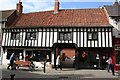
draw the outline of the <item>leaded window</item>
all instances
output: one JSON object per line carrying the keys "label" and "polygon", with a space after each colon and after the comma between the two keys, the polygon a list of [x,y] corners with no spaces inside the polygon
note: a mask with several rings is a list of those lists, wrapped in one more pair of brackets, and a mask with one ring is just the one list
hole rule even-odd
{"label": "leaded window", "polygon": [[88,32],[88,40],[97,40],[98,38],[98,33],[96,32]]}
{"label": "leaded window", "polygon": [[11,39],[15,40],[19,40],[20,38],[20,33],[18,32],[12,32],[11,35]]}
{"label": "leaded window", "polygon": [[58,39],[61,40],[72,40],[72,33],[70,32],[59,32],[59,36]]}
{"label": "leaded window", "polygon": [[37,37],[36,36],[36,32],[27,32],[26,35],[26,39],[29,40],[36,39]]}

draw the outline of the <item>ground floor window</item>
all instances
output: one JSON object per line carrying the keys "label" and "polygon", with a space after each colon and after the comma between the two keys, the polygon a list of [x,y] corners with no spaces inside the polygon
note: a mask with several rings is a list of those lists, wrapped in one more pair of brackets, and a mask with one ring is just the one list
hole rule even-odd
{"label": "ground floor window", "polygon": [[46,61],[50,62],[51,60],[51,51],[49,50],[25,50],[25,54],[24,52],[23,54],[24,50],[20,49],[8,49],[7,52],[6,59],[8,59],[9,60],[11,55],[12,55],[13,52],[15,55],[15,59],[17,60],[21,60],[22,61],[23,60],[28,61],[31,59],[28,59],[32,56],[33,57],[33,61]]}
{"label": "ground floor window", "polygon": [[109,54],[110,56],[109,49],[103,49],[105,50],[101,49],[94,49],[90,48],[92,49],[80,49],[79,48],[78,53],[76,57],[76,58],[78,61],[77,60],[78,65],[76,65],[80,68],[96,68],[105,69],[107,66],[106,59],[107,61]]}
{"label": "ground floor window", "polygon": [[116,51],[116,64],[120,64],[120,51]]}
{"label": "ground floor window", "polygon": [[51,51],[33,51],[35,52],[35,57],[37,58],[34,58],[40,61],[46,61],[51,62]]}
{"label": "ground floor window", "polygon": [[23,50],[19,49],[8,49],[7,52],[6,59],[10,59],[10,57],[12,54],[13,52],[15,55],[15,59],[18,60],[23,60],[24,56],[23,58]]}
{"label": "ground floor window", "polygon": [[33,61],[49,61],[50,63],[51,59],[51,52],[49,51],[44,51],[40,50],[42,51],[38,50],[26,50],[26,54],[24,55],[31,57],[29,56],[33,56]]}
{"label": "ground floor window", "polygon": [[99,66],[100,54],[96,51],[82,50],[84,51],[80,51],[79,54],[79,61],[82,69],[83,68],[98,68]]}

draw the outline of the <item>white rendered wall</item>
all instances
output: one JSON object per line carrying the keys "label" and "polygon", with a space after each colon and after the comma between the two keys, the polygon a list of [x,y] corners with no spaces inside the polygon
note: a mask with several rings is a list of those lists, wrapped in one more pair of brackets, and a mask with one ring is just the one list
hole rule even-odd
{"label": "white rendered wall", "polygon": [[3,50],[3,52],[2,63],[2,64],[7,65],[9,62],[10,61],[6,59],[7,51],[7,49],[5,49],[5,54]]}
{"label": "white rendered wall", "polygon": [[116,38],[120,38],[120,34],[119,36],[120,32],[120,21],[118,22],[117,22],[113,19],[109,17],[109,21],[112,26],[114,27],[113,32],[113,36],[118,37]]}

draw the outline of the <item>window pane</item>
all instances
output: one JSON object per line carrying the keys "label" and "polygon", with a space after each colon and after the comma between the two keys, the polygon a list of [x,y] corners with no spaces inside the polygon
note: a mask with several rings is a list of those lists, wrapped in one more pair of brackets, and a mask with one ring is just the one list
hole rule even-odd
{"label": "window pane", "polygon": [[116,64],[120,64],[120,51],[116,51]]}
{"label": "window pane", "polygon": [[31,33],[31,39],[36,39],[36,33]]}
{"label": "window pane", "polygon": [[97,39],[97,33],[93,33],[93,39]]}
{"label": "window pane", "polygon": [[19,40],[20,38],[20,33],[16,32],[12,32],[14,33],[11,33],[11,39],[15,39]]}
{"label": "window pane", "polygon": [[70,40],[71,40],[71,33],[68,33],[67,35],[67,39]]}
{"label": "window pane", "polygon": [[15,39],[15,33],[12,33],[11,35],[11,39]]}
{"label": "window pane", "polygon": [[36,33],[34,32],[30,32],[26,34],[26,39],[29,39],[27,40],[32,39],[36,39]]}
{"label": "window pane", "polygon": [[16,35],[16,39],[20,39],[20,34],[18,32]]}
{"label": "window pane", "polygon": [[64,40],[67,40],[67,33],[64,33]]}
{"label": "window pane", "polygon": [[88,33],[88,39],[92,39],[92,33]]}
{"label": "window pane", "polygon": [[89,32],[88,35],[88,39],[91,40],[97,40],[98,36],[97,32]]}
{"label": "window pane", "polygon": [[58,39],[63,40],[63,33],[60,33],[60,38]]}
{"label": "window pane", "polygon": [[27,33],[26,35],[26,39],[30,39],[30,33]]}
{"label": "window pane", "polygon": [[71,34],[70,32],[60,32],[59,35],[59,40],[71,40],[72,39]]}

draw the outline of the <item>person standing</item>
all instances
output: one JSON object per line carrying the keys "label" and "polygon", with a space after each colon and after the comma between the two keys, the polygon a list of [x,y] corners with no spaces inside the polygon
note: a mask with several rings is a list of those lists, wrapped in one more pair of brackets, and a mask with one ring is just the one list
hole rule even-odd
{"label": "person standing", "polygon": [[19,53],[19,60],[22,61],[23,61],[23,54],[21,53]]}
{"label": "person standing", "polygon": [[30,58],[28,54],[26,54],[25,59],[25,61],[29,61],[29,57]]}
{"label": "person standing", "polygon": [[48,53],[46,56],[46,61],[49,62],[49,58],[50,60]]}
{"label": "person standing", "polygon": [[108,67],[107,68],[109,73],[110,68],[111,69],[113,76],[114,74],[114,64],[112,64],[112,58],[110,56],[109,58],[106,62],[108,63]]}
{"label": "person standing", "polygon": [[73,56],[73,68],[75,68],[75,56]]}
{"label": "person standing", "polygon": [[33,54],[32,54],[29,59],[30,63],[29,69],[31,70],[29,71],[33,71],[35,67],[35,66],[33,62]]}
{"label": "person standing", "polygon": [[10,69],[10,66],[12,71],[14,69],[14,65],[15,55],[13,52],[12,55],[10,57],[10,63],[7,68],[8,69]]}
{"label": "person standing", "polygon": [[55,70],[57,70],[57,68],[61,68],[59,69],[62,70],[61,61],[60,55],[58,55],[56,61],[56,65]]}

